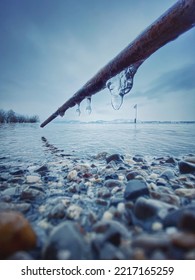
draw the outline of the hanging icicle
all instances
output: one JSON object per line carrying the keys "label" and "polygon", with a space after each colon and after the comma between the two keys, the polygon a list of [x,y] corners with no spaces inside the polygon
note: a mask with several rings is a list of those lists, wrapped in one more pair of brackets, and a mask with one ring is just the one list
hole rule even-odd
{"label": "hanging icicle", "polygon": [[87,103],[86,110],[89,115],[90,115],[92,111],[91,104],[91,97],[87,97],[86,102],[87,100]]}
{"label": "hanging icicle", "polygon": [[81,115],[80,104],[81,103],[77,104],[77,107],[76,112],[79,117]]}

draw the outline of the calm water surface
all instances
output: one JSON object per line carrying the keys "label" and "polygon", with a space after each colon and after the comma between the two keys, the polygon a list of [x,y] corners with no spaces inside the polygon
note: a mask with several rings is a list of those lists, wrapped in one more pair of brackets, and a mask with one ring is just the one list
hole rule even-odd
{"label": "calm water surface", "polygon": [[0,156],[2,163],[17,164],[32,164],[36,163],[40,164],[56,159],[57,154],[72,154],[83,157],[94,155],[100,152],[117,153],[128,154],[132,155],[139,154],[152,157],[159,156],[171,155],[179,157],[191,153],[195,154],[195,124],[137,124],[136,126],[133,124],[71,124],[53,123],[42,129],[38,124],[6,124],[0,125]]}

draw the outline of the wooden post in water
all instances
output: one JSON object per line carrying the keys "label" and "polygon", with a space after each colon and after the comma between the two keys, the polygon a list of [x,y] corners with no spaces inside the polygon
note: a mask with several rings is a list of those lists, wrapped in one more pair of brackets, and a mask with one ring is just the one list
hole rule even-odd
{"label": "wooden post in water", "polygon": [[134,107],[135,111],[135,117],[134,122],[136,125],[137,121],[137,103]]}
{"label": "wooden post in water", "polygon": [[144,31],[132,42],[113,59],[94,76],[80,89],[69,99],[41,124],[42,128],[58,116],[58,115],[63,116],[67,109],[73,107],[77,104],[79,104],[82,100],[95,94],[106,87],[106,82],[111,78],[122,71],[126,68],[131,65],[138,65],[138,67],[151,55],[160,48],[169,42],[175,39],[180,35],[195,26],[195,0],[180,0],[170,8],[151,25]]}

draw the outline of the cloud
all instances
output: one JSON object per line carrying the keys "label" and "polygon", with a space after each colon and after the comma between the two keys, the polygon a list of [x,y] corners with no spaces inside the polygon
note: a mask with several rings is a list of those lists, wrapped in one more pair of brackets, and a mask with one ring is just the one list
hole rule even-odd
{"label": "cloud", "polygon": [[190,91],[194,89],[195,87],[195,81],[194,77],[195,69],[195,64],[188,64],[190,65],[185,65],[184,67],[166,72],[162,74],[150,84],[146,90],[140,90],[135,92],[136,97],[146,97],[149,99],[153,99],[160,100],[171,93],[173,94],[176,93],[181,92],[179,93],[185,92],[185,93]]}

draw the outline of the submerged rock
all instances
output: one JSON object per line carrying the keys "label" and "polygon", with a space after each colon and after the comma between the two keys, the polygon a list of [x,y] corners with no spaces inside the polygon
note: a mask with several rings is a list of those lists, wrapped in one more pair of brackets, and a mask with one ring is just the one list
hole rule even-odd
{"label": "submerged rock", "polygon": [[34,171],[40,174],[41,175],[45,175],[48,171],[49,173],[49,170],[47,166],[48,165],[44,165],[39,168]]}
{"label": "submerged rock", "polygon": [[36,244],[36,236],[31,226],[22,214],[16,212],[10,211],[8,212],[0,212],[0,258],[5,258],[14,253],[18,251],[32,249]]}

